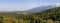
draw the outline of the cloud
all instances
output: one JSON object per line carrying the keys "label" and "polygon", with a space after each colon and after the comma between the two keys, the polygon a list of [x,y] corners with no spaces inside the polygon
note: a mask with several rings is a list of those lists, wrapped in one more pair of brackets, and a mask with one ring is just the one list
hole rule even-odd
{"label": "cloud", "polygon": [[60,7],[60,3],[56,3],[54,4],[58,7]]}

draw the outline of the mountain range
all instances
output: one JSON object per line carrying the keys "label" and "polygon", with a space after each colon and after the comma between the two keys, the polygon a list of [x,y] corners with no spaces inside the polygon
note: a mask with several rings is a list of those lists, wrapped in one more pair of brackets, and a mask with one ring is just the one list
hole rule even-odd
{"label": "mountain range", "polygon": [[39,12],[44,10],[51,9],[56,7],[56,5],[46,5],[48,6],[44,6],[36,7],[32,9],[26,10],[28,12]]}

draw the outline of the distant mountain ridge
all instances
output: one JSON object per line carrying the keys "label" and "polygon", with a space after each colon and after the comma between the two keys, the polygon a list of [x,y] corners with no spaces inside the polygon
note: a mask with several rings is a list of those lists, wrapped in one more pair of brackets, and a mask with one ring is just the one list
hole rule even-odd
{"label": "distant mountain ridge", "polygon": [[37,12],[42,11],[48,9],[50,9],[56,7],[56,5],[47,5],[49,6],[44,6],[36,7],[32,9],[27,10],[27,12]]}

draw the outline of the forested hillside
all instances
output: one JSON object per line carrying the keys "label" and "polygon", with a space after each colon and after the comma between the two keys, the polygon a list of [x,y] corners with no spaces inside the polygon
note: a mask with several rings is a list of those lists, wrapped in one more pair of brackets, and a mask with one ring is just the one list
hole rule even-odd
{"label": "forested hillside", "polygon": [[[34,13],[32,14],[39,17],[43,20],[42,23],[45,19],[47,22],[54,21],[51,23],[55,23],[58,22],[59,23],[60,19],[60,7],[55,7],[55,8],[42,11],[43,12]],[[38,19],[39,19],[39,18],[38,17]]]}
{"label": "forested hillside", "polygon": [[0,13],[0,23],[60,23],[60,7],[56,7],[52,9],[48,9],[40,12],[34,13],[27,15],[29,14],[26,15],[22,14],[10,13]]}

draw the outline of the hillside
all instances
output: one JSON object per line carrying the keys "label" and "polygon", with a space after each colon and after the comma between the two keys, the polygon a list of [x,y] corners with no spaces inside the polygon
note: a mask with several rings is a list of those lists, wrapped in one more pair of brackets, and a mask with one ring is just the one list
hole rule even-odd
{"label": "hillside", "polygon": [[[56,7],[51,9],[44,10],[36,13],[31,13],[31,14],[28,13],[28,14],[24,15],[24,14],[17,14],[17,12],[15,13],[13,12],[14,13],[10,12],[10,13],[6,13],[6,12],[0,12],[0,23],[60,23],[60,7]],[[28,15],[29,14],[29,15]]]}
{"label": "hillside", "polygon": [[[56,20],[58,22],[56,23],[60,23],[60,7],[55,7],[55,8],[42,11],[42,12],[35,13],[31,14],[39,17],[43,20],[42,22],[44,22],[45,19],[48,23],[48,20],[54,21],[51,23],[55,23]],[[38,17],[38,19],[39,19],[39,18]]]}

